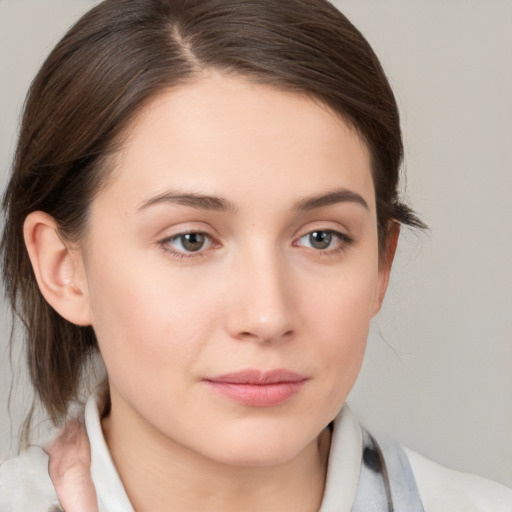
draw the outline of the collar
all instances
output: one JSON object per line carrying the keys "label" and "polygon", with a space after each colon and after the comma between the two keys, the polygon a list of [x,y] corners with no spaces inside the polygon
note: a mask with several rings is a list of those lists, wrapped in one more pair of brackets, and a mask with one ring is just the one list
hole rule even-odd
{"label": "collar", "polygon": [[[350,512],[356,495],[361,465],[362,444],[362,435],[360,425],[350,409],[346,404],[334,420],[325,490],[320,512]],[[100,512],[112,512],[117,511],[134,512],[117,471],[107,446],[101,427],[100,413],[105,402],[105,389],[100,387],[95,390],[88,400],[85,410],[85,423],[90,444],[91,454],[91,474],[96,490]]]}

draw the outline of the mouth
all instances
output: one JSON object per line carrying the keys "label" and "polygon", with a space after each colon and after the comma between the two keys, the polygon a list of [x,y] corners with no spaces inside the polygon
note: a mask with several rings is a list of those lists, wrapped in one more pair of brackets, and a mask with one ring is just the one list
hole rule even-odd
{"label": "mouth", "polygon": [[306,376],[284,369],[279,369],[265,372],[258,370],[248,369],[241,371],[203,379],[206,384],[214,391],[229,399],[250,407],[269,407],[283,404],[297,394],[308,380]]}

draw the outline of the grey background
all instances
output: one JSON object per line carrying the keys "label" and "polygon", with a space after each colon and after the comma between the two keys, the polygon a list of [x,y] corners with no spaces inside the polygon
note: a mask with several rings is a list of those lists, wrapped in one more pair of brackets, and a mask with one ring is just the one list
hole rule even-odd
{"label": "grey background", "polygon": [[[387,0],[339,0],[334,3],[361,29],[379,55],[397,96],[403,120],[407,175],[406,197],[432,229],[429,235],[418,235],[404,229],[385,306],[373,324],[364,368],[348,403],[373,431],[387,432],[410,447],[445,465],[486,476],[512,486],[512,31],[512,0]],[[27,87],[47,53],[78,16],[96,2],[89,0],[0,0],[0,168],[2,189],[6,180],[20,112]],[[15,385],[9,414],[7,404],[12,374],[8,359],[8,316],[5,305],[0,308],[0,460],[15,453],[14,437],[31,392],[18,365],[19,353],[15,350]]]}

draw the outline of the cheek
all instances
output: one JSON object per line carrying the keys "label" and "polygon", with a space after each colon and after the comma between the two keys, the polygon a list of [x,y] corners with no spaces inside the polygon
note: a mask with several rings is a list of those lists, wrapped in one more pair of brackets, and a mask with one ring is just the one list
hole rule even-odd
{"label": "cheek", "polygon": [[120,380],[132,377],[151,380],[154,375],[156,380],[163,375],[168,379],[186,371],[201,354],[218,316],[215,298],[202,290],[200,282],[190,287],[190,282],[165,273],[159,268],[134,259],[115,265],[105,261],[91,269],[89,284],[90,304],[95,332],[110,378]]}
{"label": "cheek", "polygon": [[330,393],[326,400],[334,400],[337,407],[342,405],[357,377],[362,363],[371,319],[373,311],[378,278],[377,264],[369,265],[355,265],[348,267],[337,276],[333,276],[327,290],[317,289],[310,299],[308,313],[311,325],[315,325],[316,354],[322,357],[325,375],[329,382]]}
{"label": "cheek", "polygon": [[337,332],[340,342],[347,343],[352,339],[358,339],[367,332],[372,317],[379,279],[377,262],[372,259],[366,262],[363,258],[349,262],[324,278],[317,280],[311,279],[309,283],[305,283],[302,288],[309,289],[309,294],[303,293],[303,297],[307,297],[307,308],[310,312],[310,317],[318,319],[316,323],[324,328],[326,332]]}

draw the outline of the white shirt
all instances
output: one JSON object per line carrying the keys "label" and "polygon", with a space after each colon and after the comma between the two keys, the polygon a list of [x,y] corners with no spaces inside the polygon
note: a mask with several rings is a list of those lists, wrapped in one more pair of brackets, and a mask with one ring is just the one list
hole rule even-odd
{"label": "white shirt", "polygon": [[[512,490],[505,486],[474,475],[453,471],[431,461],[412,451],[406,449],[405,453],[412,469],[424,512],[512,512]],[[320,512],[348,512],[352,510],[360,482],[363,447],[363,430],[350,409],[345,405],[334,422],[325,490]],[[48,472],[48,456],[42,448],[33,445],[30,449],[0,466],[0,512],[48,512],[60,504]],[[111,457],[102,432],[99,409],[102,401],[97,391],[88,401],[85,410],[85,423],[91,449],[91,474],[96,490],[100,512],[134,512]]]}

